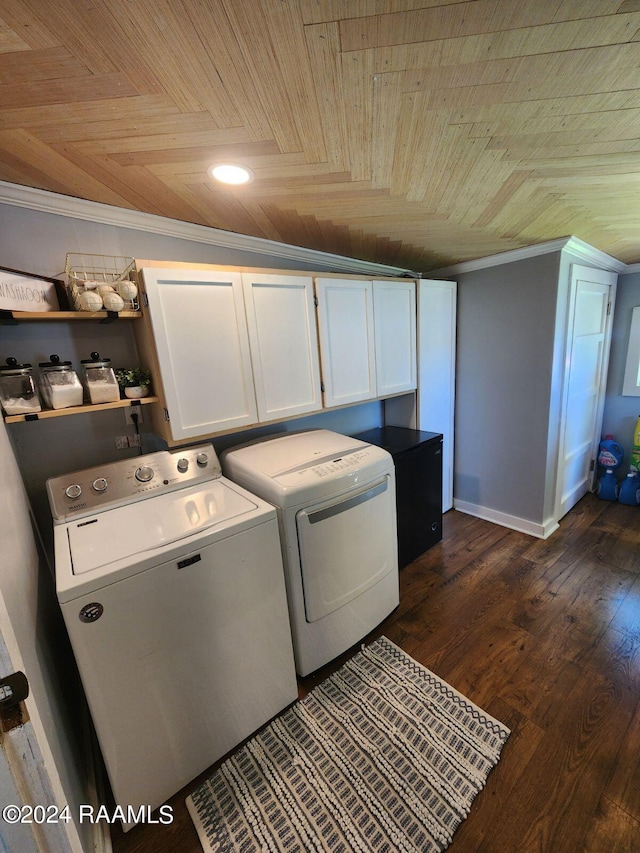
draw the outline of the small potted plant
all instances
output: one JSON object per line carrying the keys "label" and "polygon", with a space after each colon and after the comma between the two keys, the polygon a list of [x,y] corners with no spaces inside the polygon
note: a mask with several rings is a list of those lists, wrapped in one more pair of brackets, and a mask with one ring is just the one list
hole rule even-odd
{"label": "small potted plant", "polygon": [[147,368],[138,367],[134,368],[116,368],[115,373],[118,384],[124,396],[130,399],[138,399],[148,396],[150,391],[151,377],[150,371]]}

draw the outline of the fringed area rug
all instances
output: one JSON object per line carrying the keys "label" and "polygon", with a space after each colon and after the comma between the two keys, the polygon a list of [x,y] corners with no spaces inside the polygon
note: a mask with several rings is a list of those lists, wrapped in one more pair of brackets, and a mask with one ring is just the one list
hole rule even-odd
{"label": "fringed area rug", "polygon": [[328,851],[332,853],[424,853],[445,850],[499,758],[500,752],[509,735],[508,729],[383,637],[352,657],[343,667],[270,723],[229,759],[186,800],[204,850],[219,853],[290,853],[294,851]]}

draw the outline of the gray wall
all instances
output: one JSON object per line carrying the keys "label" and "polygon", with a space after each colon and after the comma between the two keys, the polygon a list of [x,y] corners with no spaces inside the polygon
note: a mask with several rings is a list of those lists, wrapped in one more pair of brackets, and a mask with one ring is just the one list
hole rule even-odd
{"label": "gray wall", "polygon": [[458,275],[458,318],[455,439],[456,470],[454,492],[456,499],[538,523],[545,522],[546,472],[549,460],[550,402],[553,377],[560,252]]}
{"label": "gray wall", "polygon": [[603,424],[603,435],[611,433],[625,449],[625,459],[619,471],[619,477],[628,471],[628,463],[633,443],[633,433],[640,411],[640,396],[622,396],[622,391],[630,329],[633,308],[640,306],[640,272],[620,276],[618,280],[616,303],[613,322],[612,339]]}

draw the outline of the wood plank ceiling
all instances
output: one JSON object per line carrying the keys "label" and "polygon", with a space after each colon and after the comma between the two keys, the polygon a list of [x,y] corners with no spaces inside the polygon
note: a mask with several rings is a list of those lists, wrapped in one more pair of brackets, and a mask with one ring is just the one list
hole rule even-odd
{"label": "wood plank ceiling", "polygon": [[[228,230],[423,271],[573,234],[629,264],[640,261],[640,0],[262,0],[0,0],[0,180]],[[232,190],[213,185],[205,170],[214,161],[229,160],[249,165],[257,175],[250,185]]]}

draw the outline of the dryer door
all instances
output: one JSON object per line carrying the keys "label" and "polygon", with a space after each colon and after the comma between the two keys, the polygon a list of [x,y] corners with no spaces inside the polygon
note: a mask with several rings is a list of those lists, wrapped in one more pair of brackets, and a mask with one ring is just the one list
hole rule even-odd
{"label": "dryer door", "polygon": [[398,570],[396,524],[395,483],[393,474],[388,474],[380,479],[344,493],[335,499],[311,506],[297,513],[296,518],[299,545],[306,620],[313,622],[340,608],[370,588],[390,572]]}

